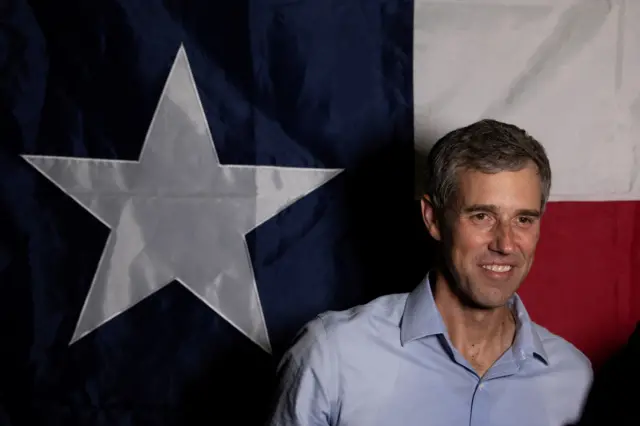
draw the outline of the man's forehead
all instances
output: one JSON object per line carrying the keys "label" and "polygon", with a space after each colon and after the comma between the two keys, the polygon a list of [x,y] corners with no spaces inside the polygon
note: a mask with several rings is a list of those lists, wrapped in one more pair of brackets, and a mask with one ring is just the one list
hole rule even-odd
{"label": "man's forehead", "polygon": [[513,171],[500,171],[493,173],[488,173],[476,170],[461,171],[458,177],[457,194],[456,200],[459,208],[464,209],[474,205],[493,206],[493,210],[539,209],[541,205],[541,195],[542,189],[540,180],[536,167],[526,167]]}

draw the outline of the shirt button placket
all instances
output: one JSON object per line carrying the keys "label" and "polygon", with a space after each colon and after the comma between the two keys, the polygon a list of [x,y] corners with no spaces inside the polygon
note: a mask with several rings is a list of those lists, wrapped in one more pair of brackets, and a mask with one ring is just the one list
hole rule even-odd
{"label": "shirt button placket", "polygon": [[490,404],[487,386],[487,383],[481,379],[478,383],[474,391],[471,403],[471,410],[469,422],[469,426],[485,426],[489,425],[488,420],[489,420]]}

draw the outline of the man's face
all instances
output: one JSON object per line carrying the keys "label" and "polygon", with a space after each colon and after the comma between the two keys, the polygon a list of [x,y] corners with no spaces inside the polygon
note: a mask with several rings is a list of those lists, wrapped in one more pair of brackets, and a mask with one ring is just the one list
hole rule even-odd
{"label": "man's face", "polygon": [[490,174],[475,171],[461,171],[458,175],[458,188],[455,207],[446,216],[446,226],[434,225],[429,230],[436,239],[442,240],[446,260],[457,291],[467,301],[480,308],[489,309],[503,306],[518,288],[527,275],[533,263],[536,246],[539,239],[541,208],[541,185],[536,167],[532,164],[516,172],[507,171]]}

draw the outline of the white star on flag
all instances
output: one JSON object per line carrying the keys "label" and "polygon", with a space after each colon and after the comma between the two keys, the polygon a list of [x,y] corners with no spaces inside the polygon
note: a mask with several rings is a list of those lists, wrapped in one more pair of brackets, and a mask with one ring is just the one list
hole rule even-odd
{"label": "white star on flag", "polygon": [[267,352],[272,351],[259,297],[245,235],[299,199],[305,196],[340,173],[342,169],[320,169],[220,164],[184,49],[181,45],[176,57],[154,115],[138,161],[129,161],[23,155],[31,165],[111,229],[108,239],[72,338],[73,343],[174,280],[178,281],[226,320]]}

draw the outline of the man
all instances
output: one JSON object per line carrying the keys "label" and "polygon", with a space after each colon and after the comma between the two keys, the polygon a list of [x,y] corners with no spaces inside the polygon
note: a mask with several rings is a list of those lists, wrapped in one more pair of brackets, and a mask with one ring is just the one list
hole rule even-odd
{"label": "man", "polygon": [[274,426],[379,425],[424,426],[560,426],[577,420],[593,376],[588,359],[568,342],[531,321],[516,291],[530,270],[539,236],[541,219],[551,186],[551,171],[545,151],[537,141],[518,127],[493,120],[483,120],[445,135],[432,149],[427,160],[427,191],[421,203],[423,220],[430,235],[439,243],[439,264],[411,294],[388,295],[346,311],[324,313],[305,326],[281,361],[278,371],[280,387],[270,424]]}

